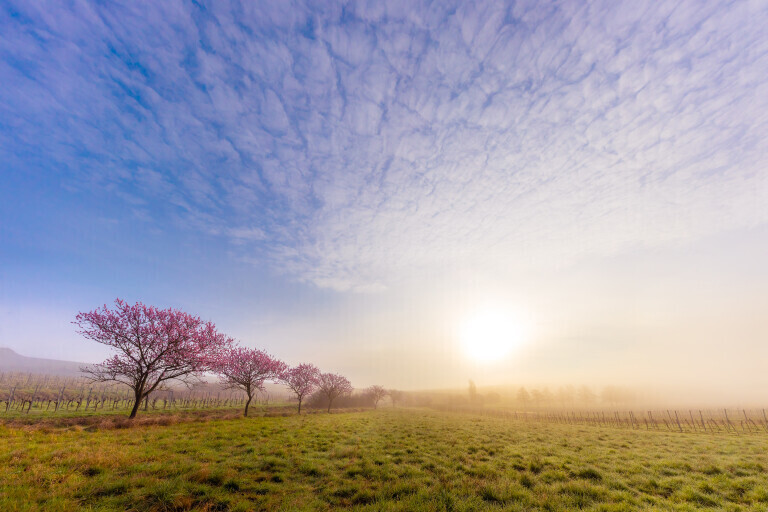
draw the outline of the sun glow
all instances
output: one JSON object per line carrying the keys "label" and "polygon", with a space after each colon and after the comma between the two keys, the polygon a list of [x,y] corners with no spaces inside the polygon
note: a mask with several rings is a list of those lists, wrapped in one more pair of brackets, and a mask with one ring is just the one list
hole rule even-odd
{"label": "sun glow", "polygon": [[461,341],[464,352],[470,357],[478,362],[487,363],[497,361],[507,356],[524,342],[527,335],[527,330],[520,318],[506,311],[499,309],[486,308],[479,310],[467,318],[464,322],[461,329]]}

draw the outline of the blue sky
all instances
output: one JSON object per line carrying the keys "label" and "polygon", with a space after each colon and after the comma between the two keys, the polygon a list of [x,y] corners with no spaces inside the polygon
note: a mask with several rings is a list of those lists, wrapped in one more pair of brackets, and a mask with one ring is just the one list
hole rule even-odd
{"label": "blue sky", "polygon": [[[262,346],[294,363],[308,358],[364,382],[390,379],[404,386],[459,383],[482,371],[464,364],[453,349],[451,318],[485,302],[503,302],[556,329],[539,328],[527,356],[497,365],[496,374],[586,379],[595,361],[631,361],[641,333],[659,319],[648,312],[679,290],[684,311],[664,329],[662,339],[700,339],[701,318],[723,315],[723,325],[753,325],[747,312],[768,305],[764,291],[768,186],[768,5],[748,1],[604,2],[171,2],[11,2],[0,7],[0,251],[2,280],[0,342],[27,354],[86,359],[103,355],[75,335],[69,323],[76,313],[119,297],[181,307],[211,319],[249,345]],[[743,340],[742,358],[750,362],[766,331],[757,321]],[[582,371],[565,371],[555,354],[586,353]],[[438,352],[433,380],[410,377]],[[702,305],[696,287],[711,280],[715,305]],[[619,296],[615,326],[600,323]]]}

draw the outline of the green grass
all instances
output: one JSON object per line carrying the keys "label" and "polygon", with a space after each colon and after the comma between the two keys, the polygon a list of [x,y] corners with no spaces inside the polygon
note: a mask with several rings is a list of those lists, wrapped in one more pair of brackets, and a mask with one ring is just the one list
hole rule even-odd
{"label": "green grass", "polygon": [[344,507],[356,510],[550,510],[768,510],[768,434],[734,435],[685,434],[539,423],[418,410],[400,409],[339,414],[218,420],[118,429],[47,428],[0,426],[0,510],[124,510],[147,511],[212,510],[329,510]]}

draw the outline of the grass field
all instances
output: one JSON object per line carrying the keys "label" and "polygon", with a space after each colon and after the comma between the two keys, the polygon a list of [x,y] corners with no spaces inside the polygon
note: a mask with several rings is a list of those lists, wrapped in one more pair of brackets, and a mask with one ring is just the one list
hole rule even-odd
{"label": "grass field", "polygon": [[768,435],[688,434],[540,423],[413,409],[392,409],[339,414],[223,419],[124,428],[0,426],[0,510],[159,510],[329,510],[344,507],[360,510],[701,510],[768,510]]}

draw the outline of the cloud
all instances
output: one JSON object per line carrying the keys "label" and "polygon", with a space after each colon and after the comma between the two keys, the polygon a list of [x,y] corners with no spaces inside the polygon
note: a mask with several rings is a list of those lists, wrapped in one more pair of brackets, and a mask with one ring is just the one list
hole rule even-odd
{"label": "cloud", "polygon": [[241,227],[239,228],[230,228],[227,232],[229,236],[233,237],[234,239],[246,241],[249,240],[264,240],[266,236],[264,232],[259,228],[251,228]]}
{"label": "cloud", "polygon": [[764,136],[768,131],[768,46],[766,6],[745,2],[574,2],[493,3],[356,2],[315,10],[299,3],[219,3],[205,7],[169,2],[120,6],[11,4],[0,13],[0,155],[8,166],[44,171],[54,164],[83,189],[142,197],[157,218],[170,213],[193,229],[228,237],[242,255],[304,281],[338,289],[374,290],[436,266],[528,269],[562,265],[588,255],[604,255],[768,223],[768,144]]}

